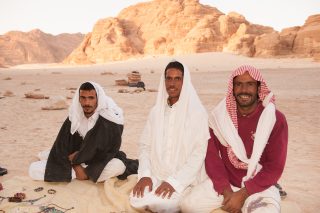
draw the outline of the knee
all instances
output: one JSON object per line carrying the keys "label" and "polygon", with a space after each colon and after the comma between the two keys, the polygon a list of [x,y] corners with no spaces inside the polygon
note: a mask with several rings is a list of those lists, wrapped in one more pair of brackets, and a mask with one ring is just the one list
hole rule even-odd
{"label": "knee", "polygon": [[115,177],[120,175],[124,172],[126,168],[124,164],[121,160],[114,158],[111,160],[110,160],[103,170],[98,179],[97,182],[102,182],[107,180],[110,178]]}
{"label": "knee", "polygon": [[196,200],[191,198],[190,194],[186,196],[180,201],[180,207],[182,212],[187,213],[194,213],[198,212],[197,209],[197,202]]}
{"label": "knee", "polygon": [[35,180],[44,180],[45,169],[46,165],[46,161],[37,161],[32,163],[31,162],[29,169],[29,171],[28,172],[30,177]]}
{"label": "knee", "polygon": [[116,173],[120,173],[118,175],[122,174],[125,171],[126,167],[122,161],[116,158],[112,158],[114,159],[111,159],[108,163],[105,168],[108,171],[116,171]]}

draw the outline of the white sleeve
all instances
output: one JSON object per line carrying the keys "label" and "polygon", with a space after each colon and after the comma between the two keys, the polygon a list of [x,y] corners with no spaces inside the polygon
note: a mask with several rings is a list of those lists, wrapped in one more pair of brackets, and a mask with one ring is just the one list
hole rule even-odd
{"label": "white sleeve", "polygon": [[151,177],[151,166],[150,162],[151,144],[151,128],[150,115],[144,129],[140,138],[139,147],[139,162],[138,175],[138,179],[140,179],[143,177]]}

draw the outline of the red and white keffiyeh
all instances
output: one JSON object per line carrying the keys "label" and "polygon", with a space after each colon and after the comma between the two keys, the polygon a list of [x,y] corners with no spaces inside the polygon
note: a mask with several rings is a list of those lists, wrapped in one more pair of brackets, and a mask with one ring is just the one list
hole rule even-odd
{"label": "red and white keffiyeh", "polygon": [[[260,82],[260,89],[258,94],[260,99],[258,100],[263,101],[267,95],[271,92],[267,86],[259,70],[258,71],[255,67],[248,65],[243,65],[239,67],[232,73],[232,74],[229,79],[228,85],[228,89],[226,99],[226,107],[232,121],[237,130],[238,129],[237,114],[237,107],[235,98],[233,94],[233,82],[234,78],[245,73],[246,72],[248,72],[251,77],[256,80]],[[230,146],[229,145],[227,149],[228,151],[228,155],[229,159],[233,165],[237,168],[242,169],[246,169],[248,168],[248,164],[240,161],[238,159],[235,155]],[[268,102],[270,102],[275,103],[275,98],[273,94],[272,96]]]}

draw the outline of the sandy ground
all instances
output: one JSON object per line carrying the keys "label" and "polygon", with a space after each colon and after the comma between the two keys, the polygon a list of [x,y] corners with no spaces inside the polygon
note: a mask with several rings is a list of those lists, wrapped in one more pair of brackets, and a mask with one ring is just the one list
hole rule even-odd
{"label": "sandy ground", "polygon": [[[76,66],[54,65],[26,65],[14,67],[10,69],[0,69],[0,166],[8,169],[10,174],[0,177],[0,183],[14,176],[28,176],[28,167],[31,162],[36,160],[36,153],[51,147],[61,125],[68,113],[67,109],[63,110],[41,110],[41,107],[57,97],[73,96],[71,87],[77,87],[84,81],[92,80],[102,85],[108,95],[112,97],[125,112],[125,124],[122,148],[130,157],[135,158],[138,152],[138,141],[150,109],[155,102],[157,92],[127,93],[118,93],[119,89],[128,87],[115,86],[115,79],[126,79],[126,74],[135,70],[142,72],[142,79],[146,85],[147,89],[157,89],[161,73],[166,65],[173,57],[148,57],[143,59],[99,65]],[[305,59],[254,59],[222,53],[205,53],[174,57],[187,64],[191,71],[192,81],[203,103],[208,110],[212,109],[224,95],[226,90],[226,83],[231,71],[241,64],[252,64],[261,70],[269,86],[276,96],[276,102],[278,109],[286,115],[289,126],[289,142],[287,163],[280,182],[288,194],[287,200],[295,202],[303,212],[317,212],[320,208],[320,188],[319,184],[320,176],[320,140],[320,116],[319,112],[320,106],[320,63],[315,63]],[[37,100],[24,98],[24,93],[33,91],[50,97],[50,99]],[[7,90],[13,91],[14,97],[2,97]],[[108,71],[112,74],[102,74]]]}

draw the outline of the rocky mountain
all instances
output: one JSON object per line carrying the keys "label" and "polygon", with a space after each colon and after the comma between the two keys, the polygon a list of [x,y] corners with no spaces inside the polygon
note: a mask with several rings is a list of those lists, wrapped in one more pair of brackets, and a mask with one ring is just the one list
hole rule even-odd
{"label": "rocky mountain", "polygon": [[80,44],[84,37],[84,35],[80,34],[61,34],[54,36],[50,34],[47,34],[37,29],[27,32],[11,31],[3,35],[0,35],[0,63],[3,66],[10,66],[19,64],[32,63],[50,63],[61,62]]}
{"label": "rocky mountain", "polygon": [[45,63],[62,62],[72,64],[102,63],[110,61],[123,60],[142,57],[146,55],[176,55],[205,52],[228,52],[253,57],[310,57],[320,61],[320,14],[310,16],[303,26],[296,26],[284,29],[279,33],[272,28],[251,23],[243,16],[234,12],[225,15],[215,7],[200,4],[198,0],[154,0],[149,2],[141,3],[131,6],[121,11],[117,17],[109,17],[98,21],[91,32],[84,36],[80,34],[62,34],[55,36],[36,30],[27,33],[21,32],[10,32],[4,35],[0,35],[0,66],[7,66],[26,63]]}
{"label": "rocky mountain", "polygon": [[95,25],[92,32],[86,35],[81,44],[66,58],[64,62],[73,64],[92,63],[101,63],[109,61],[124,60],[133,57],[141,57],[145,55],[155,55],[160,54],[173,55],[200,52],[207,52],[218,51],[229,52],[254,57],[290,57],[294,56],[301,57],[313,57],[316,59],[320,58],[320,14],[311,16],[306,21],[304,25],[300,27],[294,27],[285,29],[279,32],[270,27],[253,24],[246,20],[244,16],[234,13],[224,14],[214,7],[200,4],[198,0],[156,0],[146,3],[140,3],[122,10],[118,16],[99,20]]}

